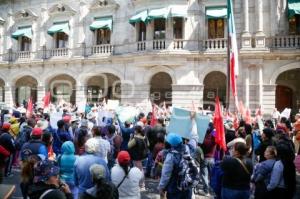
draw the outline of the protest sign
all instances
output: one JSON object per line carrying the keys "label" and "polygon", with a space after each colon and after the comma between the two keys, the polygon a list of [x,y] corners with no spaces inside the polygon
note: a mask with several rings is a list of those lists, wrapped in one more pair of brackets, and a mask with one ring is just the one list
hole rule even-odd
{"label": "protest sign", "polygon": [[117,108],[118,106],[119,108],[119,100],[108,100],[107,102],[106,109],[111,110],[116,110]]}
{"label": "protest sign", "polygon": [[86,100],[84,100],[78,103],[78,110],[76,110],[80,113],[85,113],[86,105]]}
{"label": "protest sign", "polygon": [[51,113],[50,116],[50,124],[52,128],[56,129],[58,128],[57,126],[57,122],[62,119],[62,113],[60,112],[54,112],[56,113]]}
{"label": "protest sign", "polygon": [[198,142],[201,143],[203,143],[204,138],[210,121],[210,117],[209,116],[205,116],[198,113],[197,112],[195,119],[197,127],[198,138]]}
{"label": "protest sign", "polygon": [[179,135],[182,137],[189,139],[192,137],[196,137],[198,138],[197,142],[202,143],[204,139],[210,120],[210,117],[208,116],[201,115],[200,113],[196,113],[196,114],[193,120],[191,118],[191,111],[186,110],[174,107],[173,110],[170,121],[169,125],[167,128],[167,133],[171,132]]}
{"label": "protest sign", "polygon": [[120,121],[123,123],[128,120],[132,122],[134,122],[134,120],[138,113],[137,109],[135,107],[127,106],[125,107],[118,107],[116,110],[116,112]]}

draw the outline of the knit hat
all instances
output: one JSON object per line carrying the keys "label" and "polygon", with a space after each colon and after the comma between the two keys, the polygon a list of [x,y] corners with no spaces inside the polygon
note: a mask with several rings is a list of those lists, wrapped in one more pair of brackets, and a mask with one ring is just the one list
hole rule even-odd
{"label": "knit hat", "polygon": [[41,137],[43,132],[44,131],[40,128],[36,127],[35,129],[34,127],[31,133],[31,136],[37,137]]}
{"label": "knit hat", "polygon": [[2,126],[2,130],[7,131],[10,129],[11,125],[10,123],[6,122],[4,122]]}
{"label": "knit hat", "polygon": [[91,154],[92,154],[96,153],[99,147],[98,145],[99,145],[97,140],[93,138],[91,138],[87,140],[85,144],[85,152]]}
{"label": "knit hat", "polygon": [[95,179],[106,178],[106,174],[105,167],[103,165],[97,164],[92,164],[89,169],[91,175],[93,179]]}
{"label": "knit hat", "polygon": [[40,182],[44,182],[48,180],[51,176],[55,176],[59,175],[59,168],[56,164],[55,166],[55,162],[47,159],[39,162],[38,162],[34,168],[34,181],[35,183]]}
{"label": "knit hat", "polygon": [[129,165],[131,159],[129,153],[126,151],[120,151],[118,154],[117,159],[119,164],[122,165]]}
{"label": "knit hat", "polygon": [[178,135],[174,133],[169,133],[167,136],[166,141],[173,147],[175,147],[181,144],[182,142],[182,138]]}

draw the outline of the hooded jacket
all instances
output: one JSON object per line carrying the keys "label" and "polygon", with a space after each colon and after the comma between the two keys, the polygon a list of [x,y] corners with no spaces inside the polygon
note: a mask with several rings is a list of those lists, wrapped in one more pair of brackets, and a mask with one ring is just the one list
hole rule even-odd
{"label": "hooded jacket", "polygon": [[75,152],[75,148],[73,142],[69,141],[68,141],[63,144],[61,150],[62,150],[62,154],[63,155],[59,156],[58,160],[60,168],[60,178],[66,182],[70,183],[74,183],[74,166],[76,159]]}

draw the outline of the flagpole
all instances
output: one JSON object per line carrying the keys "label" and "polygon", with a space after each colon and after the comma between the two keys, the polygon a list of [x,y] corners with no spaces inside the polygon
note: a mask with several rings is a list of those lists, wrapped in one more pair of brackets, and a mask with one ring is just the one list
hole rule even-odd
{"label": "flagpole", "polygon": [[[230,102],[230,46],[231,48],[230,44],[229,27],[228,28],[229,24],[228,22],[227,25],[227,74],[226,91],[226,110],[229,110]],[[229,0],[227,0],[227,20],[229,17],[229,12],[228,10],[230,5],[229,4]]]}

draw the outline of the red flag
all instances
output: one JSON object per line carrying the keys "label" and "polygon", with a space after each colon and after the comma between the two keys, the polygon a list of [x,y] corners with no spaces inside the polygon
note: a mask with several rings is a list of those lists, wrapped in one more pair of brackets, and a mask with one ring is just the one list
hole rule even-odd
{"label": "red flag", "polygon": [[249,108],[247,108],[245,115],[245,120],[246,124],[251,124],[251,112]]}
{"label": "red flag", "polygon": [[258,109],[256,109],[255,117],[256,115],[256,117],[260,116],[261,118],[262,114],[261,106],[260,105]]}
{"label": "red flag", "polygon": [[239,102],[239,106],[238,110],[241,115],[242,118],[246,117],[245,116],[245,112],[246,114],[245,109],[245,108],[242,101]]}
{"label": "red flag", "polygon": [[151,119],[150,126],[153,127],[156,125],[157,121],[157,116],[156,118],[157,113],[157,109],[155,104],[153,104],[152,109],[152,115]]}
{"label": "red flag", "polygon": [[234,117],[233,124],[234,129],[238,129],[239,125],[239,121],[237,116],[235,113]]}
{"label": "red flag", "polygon": [[49,106],[50,102],[50,100],[51,94],[49,90],[44,97],[43,99],[44,105],[44,109]]}
{"label": "red flag", "polygon": [[31,117],[32,116],[33,108],[33,104],[31,96],[29,100],[30,101],[28,101],[26,114],[27,118]]}
{"label": "red flag", "polygon": [[226,148],[225,133],[223,120],[221,107],[218,95],[215,100],[215,109],[214,118],[213,120],[214,126],[216,130],[215,142],[225,151],[226,151],[227,147]]}

